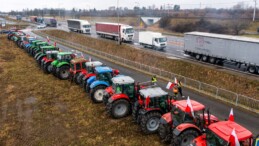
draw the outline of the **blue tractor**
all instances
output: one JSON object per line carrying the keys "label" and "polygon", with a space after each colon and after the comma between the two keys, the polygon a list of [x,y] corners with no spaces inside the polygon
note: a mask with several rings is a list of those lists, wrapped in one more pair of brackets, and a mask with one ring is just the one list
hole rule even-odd
{"label": "blue tractor", "polygon": [[114,70],[109,67],[105,66],[98,66],[100,67],[95,67],[95,68],[94,72],[96,76],[94,76],[90,77],[87,81],[87,86],[90,87],[90,96],[93,102],[96,103],[101,103],[103,100],[103,94],[106,88],[112,84],[112,80],[111,80],[113,76],[115,76],[119,74],[119,72],[118,70]]}

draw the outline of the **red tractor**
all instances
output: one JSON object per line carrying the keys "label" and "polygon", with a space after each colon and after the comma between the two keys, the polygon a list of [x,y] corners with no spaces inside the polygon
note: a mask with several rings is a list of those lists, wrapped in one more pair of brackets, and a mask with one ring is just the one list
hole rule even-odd
{"label": "red tractor", "polygon": [[259,145],[258,140],[253,140],[252,133],[248,130],[237,123],[232,121],[219,121],[221,122],[214,123],[210,125],[204,134],[194,139],[190,146],[225,146],[234,145],[230,139],[233,129],[235,129],[236,135],[238,140],[240,144],[240,146],[257,146]]}
{"label": "red tractor", "polygon": [[47,51],[46,54],[45,58],[44,56],[43,59],[41,61],[41,68],[43,69],[44,73],[50,74],[51,72],[51,63],[55,60],[57,59],[57,54],[60,52],[58,51]]}
{"label": "red tractor", "polygon": [[70,62],[70,76],[71,82],[74,81],[76,82],[76,80],[81,72],[87,72],[86,67],[86,62],[87,62],[89,61],[84,58],[74,58],[76,59],[72,59]]}
{"label": "red tractor", "polygon": [[[180,100],[173,103],[172,111],[165,114],[161,117],[158,132],[160,137],[163,142],[169,142],[171,141],[172,146],[184,146],[189,145],[192,141],[194,139],[198,136],[201,135],[203,130],[207,128],[210,123],[213,123],[218,122],[218,118],[214,116],[209,114],[209,110],[207,114],[205,114],[205,106],[197,101],[191,100],[188,99],[188,100]],[[193,114],[190,112],[186,111],[188,101],[189,100],[190,102],[191,106],[192,104]]]}

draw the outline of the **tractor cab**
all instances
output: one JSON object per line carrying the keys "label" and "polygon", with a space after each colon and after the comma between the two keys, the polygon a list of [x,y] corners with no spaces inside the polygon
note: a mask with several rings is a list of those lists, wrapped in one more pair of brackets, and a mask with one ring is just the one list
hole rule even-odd
{"label": "tractor cab", "polygon": [[12,41],[17,42],[19,37],[21,36],[25,36],[26,34],[24,32],[18,31],[19,32],[14,32],[11,38],[11,40],[14,40]]}
{"label": "tractor cab", "polygon": [[36,44],[43,41],[40,40],[35,40],[31,41],[31,44],[26,47],[27,52],[30,53],[32,48],[36,47]]}
{"label": "tractor cab", "polygon": [[128,76],[117,76],[113,78],[112,79],[112,88],[115,94],[120,94],[122,93],[127,95],[131,98],[135,97],[134,96],[134,83],[135,83],[134,79]]}
{"label": "tractor cab", "polygon": [[252,146],[253,140],[252,133],[248,130],[242,126],[235,122],[231,121],[219,121],[221,122],[214,123],[210,125],[204,134],[198,137],[193,140],[192,145],[201,146],[227,146],[232,145],[230,139],[231,134],[234,128],[239,142],[241,146]]}
{"label": "tractor cab", "polygon": [[20,47],[25,48],[30,44],[32,44],[30,43],[36,39],[33,37],[28,36],[26,37],[25,37],[20,46]]}
{"label": "tractor cab", "polygon": [[109,67],[106,66],[102,67],[96,67],[94,71],[94,72],[96,75],[96,80],[103,81],[108,83],[111,84],[112,82],[111,80],[113,76],[113,70]]}
{"label": "tractor cab", "polygon": [[75,55],[71,52],[59,52],[57,56],[57,60],[55,61],[62,62],[70,62],[74,57],[75,59]]}
{"label": "tractor cab", "polygon": [[102,66],[104,64],[98,61],[90,61],[92,62],[87,62],[85,63],[87,72],[92,73],[94,72],[94,68],[100,66]]}
{"label": "tractor cab", "polygon": [[51,46],[41,46],[39,49],[38,53],[34,55],[36,56],[34,56],[36,60],[40,65],[42,59],[45,57],[46,57],[46,52],[49,51],[53,51],[57,50],[57,51],[60,49],[54,46],[50,45]]}
{"label": "tractor cab", "polygon": [[57,58],[57,54],[58,56],[59,51],[46,51],[46,58],[49,60],[56,60]]}
{"label": "tractor cab", "polygon": [[102,65],[104,64],[99,61],[90,61],[92,62],[87,62],[85,63],[86,67],[86,71],[82,71],[79,75],[77,80],[75,81],[79,83],[76,83],[82,85],[85,91],[89,89],[86,89],[87,80],[91,77],[96,75],[94,73],[95,67],[104,66]]}
{"label": "tractor cab", "polygon": [[43,69],[44,73],[48,73],[47,74],[51,73],[52,70],[51,65],[52,62],[57,59],[57,53],[58,55],[59,51],[46,51],[46,56],[42,58],[44,59],[41,60],[41,68]]}
{"label": "tractor cab", "polygon": [[74,58],[76,59],[72,59],[70,62],[70,74],[72,75],[71,77],[73,78],[70,78],[74,80],[78,77],[76,76],[79,76],[79,73],[86,70],[86,64],[87,60],[84,58]]}

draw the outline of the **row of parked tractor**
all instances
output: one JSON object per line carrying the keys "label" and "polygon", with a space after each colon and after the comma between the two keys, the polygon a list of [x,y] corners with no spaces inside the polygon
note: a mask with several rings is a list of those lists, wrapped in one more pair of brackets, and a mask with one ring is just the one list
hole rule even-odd
{"label": "row of parked tractor", "polygon": [[[201,103],[194,100],[178,98],[177,96],[171,96],[159,86],[151,82],[137,82],[131,76],[123,75],[117,70],[107,66],[103,63],[99,61],[94,61],[91,59],[85,59],[82,53],[74,52],[65,52],[56,46],[46,42],[27,35],[21,31],[13,31],[8,34],[8,39],[13,41],[21,48],[31,56],[35,58],[36,62],[45,74],[52,74],[62,80],[68,80],[82,87],[84,92],[86,92],[94,103],[103,103],[108,114],[112,118],[117,119],[126,117],[131,115],[134,122],[139,125],[141,131],[145,134],[152,134],[157,133],[163,142],[176,146],[185,146],[189,145],[196,146],[220,146],[235,145],[238,139],[240,144],[249,146],[256,145],[259,140],[254,138],[251,132],[244,127],[235,122],[232,117],[229,120],[221,121],[215,116],[210,114],[209,110]],[[237,138],[233,140],[233,131]]]}

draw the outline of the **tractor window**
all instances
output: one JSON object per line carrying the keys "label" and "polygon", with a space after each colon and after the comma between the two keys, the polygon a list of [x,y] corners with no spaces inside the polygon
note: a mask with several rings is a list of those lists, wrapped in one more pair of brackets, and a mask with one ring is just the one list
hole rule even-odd
{"label": "tractor window", "polygon": [[207,133],[206,137],[207,143],[208,146],[220,146],[218,145],[223,146],[228,146],[228,142],[227,142],[219,137],[210,130],[208,130]]}
{"label": "tractor window", "polygon": [[87,66],[86,68],[89,73],[93,73],[94,72],[94,68],[91,66]]}
{"label": "tractor window", "polygon": [[71,69],[74,70],[74,64],[71,63],[70,66]]}
{"label": "tractor window", "polygon": [[173,124],[175,127],[182,123],[183,123],[184,112],[183,112],[179,109],[175,107],[174,108],[172,111],[174,112],[172,112],[173,116],[172,115],[173,119]]}
{"label": "tractor window", "polygon": [[134,83],[130,84],[128,84],[124,85],[123,93],[124,93],[130,97],[131,98],[135,97],[134,96]]}
{"label": "tractor window", "polygon": [[122,86],[118,84],[116,84],[115,86],[114,84],[115,93],[118,94],[122,93]]}
{"label": "tractor window", "polygon": [[82,68],[85,69],[86,69],[86,64],[84,63],[82,63]]}
{"label": "tractor window", "polygon": [[78,63],[76,65],[76,70],[81,70],[81,65],[82,64]]}
{"label": "tractor window", "polygon": [[110,72],[106,72],[108,73],[101,73],[97,74],[97,79],[99,80],[111,82],[111,80],[112,76]]}

